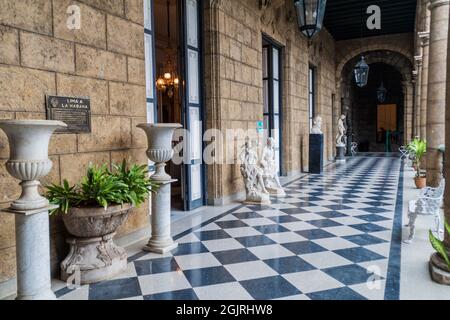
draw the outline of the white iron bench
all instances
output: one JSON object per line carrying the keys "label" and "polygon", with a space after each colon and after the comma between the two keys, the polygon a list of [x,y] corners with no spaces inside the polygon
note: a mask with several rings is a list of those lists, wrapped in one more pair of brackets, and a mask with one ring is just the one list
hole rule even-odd
{"label": "white iron bench", "polygon": [[435,217],[436,228],[434,231],[439,235],[443,230],[441,215],[441,207],[443,199],[445,188],[445,180],[443,179],[440,184],[439,187],[435,188],[428,187],[423,189],[418,200],[413,200],[409,202],[409,208],[408,212],[409,220],[409,224],[406,226],[410,228],[410,234],[408,240],[405,241],[405,243],[411,243],[414,237],[415,231],[415,223],[418,215],[431,215]]}

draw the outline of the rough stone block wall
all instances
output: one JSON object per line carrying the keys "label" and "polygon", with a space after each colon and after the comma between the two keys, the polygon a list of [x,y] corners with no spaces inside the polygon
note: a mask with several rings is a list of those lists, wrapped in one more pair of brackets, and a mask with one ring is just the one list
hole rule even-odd
{"label": "rough stone block wall", "polygon": [[[208,1],[205,11],[205,38],[206,70],[213,70],[211,74],[206,74],[206,92],[207,124],[208,128],[217,128],[255,129],[257,121],[263,119],[262,47],[262,35],[265,34],[283,46],[282,58],[283,62],[283,94],[282,117],[283,137],[282,146],[284,155],[283,166],[287,174],[308,170],[309,119],[308,114],[308,70],[310,53],[318,47],[315,58],[319,73],[320,87],[317,93],[317,108],[324,117],[325,142],[326,146],[326,159],[330,159],[332,152],[332,113],[331,98],[335,88],[334,41],[327,31],[323,31],[315,41],[316,45],[309,45],[307,39],[299,32],[291,2],[282,0],[273,1],[268,7],[260,7],[260,1],[229,0],[231,1]],[[238,165],[219,165],[208,168],[208,196],[213,199],[231,197],[242,192],[244,188]],[[233,149],[225,145],[224,152],[231,153],[234,158],[238,157],[240,147],[244,142],[244,136],[240,136],[235,142],[238,146]]]}
{"label": "rough stone block wall", "polygon": [[[146,141],[144,134],[135,128],[138,123],[146,122],[143,23],[143,0],[82,0],[78,1],[64,0],[0,0],[0,119],[45,119],[45,95],[86,96],[91,97],[92,121],[92,134],[62,134],[53,136],[50,147],[50,156],[54,164],[52,171],[42,184],[57,183],[66,178],[72,183],[77,183],[90,163],[111,165],[126,159],[143,164],[147,162],[145,154]],[[15,247],[14,218],[11,214],[0,213],[0,285],[15,276]],[[20,194],[17,182],[7,173],[4,165],[9,153],[6,136],[0,132],[0,206],[5,207]],[[51,248],[53,273],[58,271],[58,262],[65,256],[67,249],[64,242],[65,234],[64,228],[59,218],[51,217]],[[147,203],[131,215],[127,223],[120,229],[119,236],[147,226],[149,208]],[[70,30],[67,26],[68,15],[66,11],[69,5],[78,5],[81,11],[81,30]]]}

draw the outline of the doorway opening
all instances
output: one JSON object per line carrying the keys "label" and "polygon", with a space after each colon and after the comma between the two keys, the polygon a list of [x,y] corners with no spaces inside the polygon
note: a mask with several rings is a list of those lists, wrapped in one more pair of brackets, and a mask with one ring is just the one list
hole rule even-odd
{"label": "doorway opening", "polygon": [[398,132],[397,115],[397,104],[386,104],[382,105],[378,105],[377,120],[377,143],[385,144],[385,152],[393,152],[393,146],[398,146],[400,142],[398,141],[400,137],[396,133]]}
{"label": "doorway opening", "polygon": [[[157,103],[157,122],[162,123],[183,123],[182,114],[182,91],[180,87],[181,76],[180,28],[180,8],[177,0],[155,0],[154,5],[155,15],[155,52]],[[172,208],[182,210],[183,208],[183,182],[182,165],[176,165],[172,162],[168,162],[166,170],[177,181],[172,184]]]}
{"label": "doorway opening", "polygon": [[[156,110],[155,122],[162,123],[180,123],[189,134],[182,136],[184,146],[183,150],[184,164],[167,163],[166,171],[177,181],[172,184],[172,206],[173,210],[189,211],[204,205],[206,197],[205,190],[205,167],[202,161],[203,149],[203,85],[201,81],[202,69],[202,2],[198,0],[153,0],[154,32],[155,43],[154,47],[156,87]],[[175,133],[176,138],[182,135]]]}
{"label": "doorway opening", "polygon": [[[351,105],[347,119],[348,131],[348,141],[358,143],[358,150],[361,152],[396,152],[403,143],[404,127],[404,94],[402,86],[402,75],[395,67],[381,62],[370,63],[370,73],[367,86],[361,88],[357,87],[353,78],[350,94]],[[383,98],[377,96],[381,86],[387,88]]]}
{"label": "doorway opening", "polygon": [[283,175],[282,160],[282,150],[281,146],[282,136],[281,118],[282,106],[282,47],[267,36],[263,35],[262,62],[263,60],[263,79],[264,101],[264,111],[263,115],[264,119],[264,128],[268,134],[268,137],[274,138],[275,144],[275,156],[279,175]]}

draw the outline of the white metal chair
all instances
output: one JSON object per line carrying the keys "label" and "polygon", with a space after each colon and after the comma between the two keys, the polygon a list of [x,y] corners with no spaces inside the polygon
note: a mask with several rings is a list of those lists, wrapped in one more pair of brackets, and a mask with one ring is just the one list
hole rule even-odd
{"label": "white metal chair", "polygon": [[401,155],[400,159],[403,160],[405,160],[409,158],[409,152],[407,148],[408,147],[402,146],[399,149],[399,151]]}
{"label": "white metal chair", "polygon": [[400,159],[405,161],[407,167],[411,167],[412,166],[413,156],[408,150],[406,146],[401,146],[399,149],[399,151],[401,155]]}
{"label": "white metal chair", "polygon": [[351,152],[352,156],[356,156],[358,147],[358,143],[356,142],[352,142],[351,145]]}
{"label": "white metal chair", "polygon": [[418,200],[414,200],[410,201],[408,214],[409,218],[409,224],[406,226],[410,228],[410,234],[408,240],[405,241],[405,243],[411,243],[414,237],[415,233],[415,223],[418,215],[433,215],[435,218],[436,227],[435,231],[439,236],[443,231],[443,226],[441,216],[441,209],[445,188],[445,180],[442,180],[438,188],[434,188],[428,187],[423,189]]}

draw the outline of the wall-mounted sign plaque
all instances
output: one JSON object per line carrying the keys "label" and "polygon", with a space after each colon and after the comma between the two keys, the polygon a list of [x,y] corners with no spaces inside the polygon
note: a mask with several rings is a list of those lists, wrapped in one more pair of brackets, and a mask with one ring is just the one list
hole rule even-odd
{"label": "wall-mounted sign plaque", "polygon": [[61,133],[91,133],[91,122],[90,99],[88,98],[71,97],[51,96],[47,96],[46,103],[47,109],[47,120],[55,120],[62,121],[67,124],[68,127],[57,131]]}

